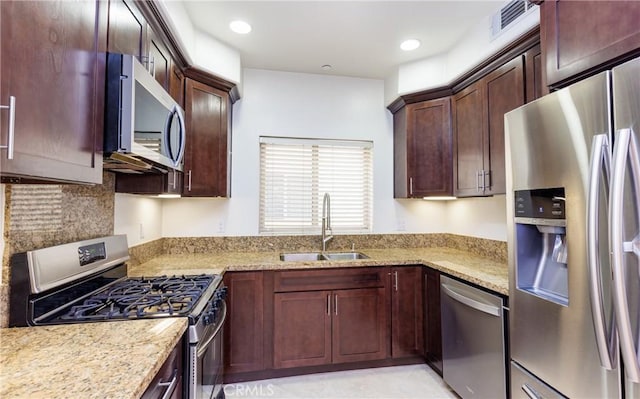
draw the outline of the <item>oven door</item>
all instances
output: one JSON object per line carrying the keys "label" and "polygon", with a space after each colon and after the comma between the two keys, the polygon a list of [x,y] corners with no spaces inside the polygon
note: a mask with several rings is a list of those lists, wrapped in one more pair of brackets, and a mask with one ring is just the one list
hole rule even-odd
{"label": "oven door", "polygon": [[193,399],[214,399],[224,398],[222,381],[223,373],[223,327],[226,316],[226,305],[223,300],[220,305],[220,316],[214,324],[208,326],[203,337],[196,343],[190,344],[189,353],[190,372],[191,374],[188,398]]}

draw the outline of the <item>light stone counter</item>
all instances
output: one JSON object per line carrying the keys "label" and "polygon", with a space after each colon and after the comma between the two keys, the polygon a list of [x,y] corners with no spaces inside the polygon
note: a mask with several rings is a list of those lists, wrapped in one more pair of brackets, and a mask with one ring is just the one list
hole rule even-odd
{"label": "light stone counter", "polygon": [[468,252],[449,248],[398,248],[394,249],[357,249],[371,258],[351,261],[328,261],[284,262],[279,260],[279,252],[232,252],[222,251],[216,254],[194,254],[162,255],[147,262],[129,268],[129,276],[141,276],[182,274],[221,273],[230,271],[305,269],[336,267],[394,266],[422,264],[473,283],[504,295],[508,295],[508,269],[506,263],[478,256]]}
{"label": "light stone counter", "polygon": [[0,398],[139,398],[146,389],[174,347],[179,341],[187,327],[187,318],[168,318],[160,320],[135,320],[115,322],[86,323],[49,326],[0,329]]}

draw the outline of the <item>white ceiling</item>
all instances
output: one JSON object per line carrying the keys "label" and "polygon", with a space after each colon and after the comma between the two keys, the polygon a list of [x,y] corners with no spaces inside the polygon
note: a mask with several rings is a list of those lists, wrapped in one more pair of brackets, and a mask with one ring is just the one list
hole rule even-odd
{"label": "white ceiling", "polygon": [[[388,76],[395,66],[448,51],[466,32],[502,6],[507,0],[444,1],[288,1],[191,1],[183,3],[195,27],[239,51],[243,67],[310,73],[327,73],[337,75],[382,79]],[[229,22],[239,18],[250,23],[254,29],[247,35],[238,35],[228,29]],[[405,52],[399,49],[400,42],[409,38],[416,38],[422,42],[422,47],[412,52]],[[332,64],[332,69],[327,71],[320,69],[323,64]]]}

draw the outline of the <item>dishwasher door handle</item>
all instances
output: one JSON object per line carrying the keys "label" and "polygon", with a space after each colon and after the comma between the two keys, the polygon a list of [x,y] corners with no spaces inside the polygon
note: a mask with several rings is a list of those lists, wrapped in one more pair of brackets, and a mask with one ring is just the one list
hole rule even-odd
{"label": "dishwasher door handle", "polygon": [[441,286],[445,294],[451,298],[465,305],[482,312],[493,316],[500,317],[501,315],[500,308],[498,307],[483,303],[476,300],[468,297],[458,292],[452,287],[446,284],[442,283]]}

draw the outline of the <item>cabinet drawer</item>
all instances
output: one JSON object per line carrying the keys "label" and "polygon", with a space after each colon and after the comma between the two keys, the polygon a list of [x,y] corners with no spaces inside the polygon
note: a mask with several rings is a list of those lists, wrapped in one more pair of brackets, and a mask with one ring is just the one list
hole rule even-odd
{"label": "cabinet drawer", "polygon": [[384,287],[385,283],[384,274],[385,268],[379,267],[367,267],[363,268],[336,269],[283,271],[274,273],[274,292],[281,292],[327,290],[378,287]]}

